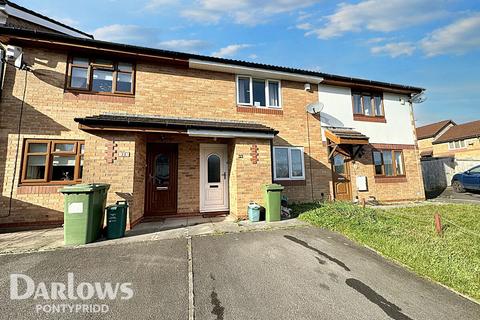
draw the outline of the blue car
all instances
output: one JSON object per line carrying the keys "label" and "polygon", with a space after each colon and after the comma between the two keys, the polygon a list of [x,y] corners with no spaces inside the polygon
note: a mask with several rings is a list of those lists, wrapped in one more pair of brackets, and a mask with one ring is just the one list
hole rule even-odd
{"label": "blue car", "polygon": [[480,190],[480,166],[476,166],[462,173],[455,174],[452,179],[452,187],[455,192],[465,192],[465,190]]}

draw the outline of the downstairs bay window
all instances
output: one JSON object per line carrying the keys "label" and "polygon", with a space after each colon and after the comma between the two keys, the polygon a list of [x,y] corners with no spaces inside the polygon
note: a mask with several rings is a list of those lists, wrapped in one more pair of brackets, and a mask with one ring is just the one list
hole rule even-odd
{"label": "downstairs bay window", "polygon": [[302,147],[274,147],[273,152],[274,180],[305,180],[304,152]]}
{"label": "downstairs bay window", "polygon": [[242,105],[258,107],[266,107],[281,108],[281,85],[279,80],[273,80],[253,78],[249,76],[237,76],[237,104]]}
{"label": "downstairs bay window", "polygon": [[21,177],[21,183],[30,184],[64,184],[80,182],[82,178],[83,170],[84,148],[84,141],[46,140],[26,139],[25,144]]}

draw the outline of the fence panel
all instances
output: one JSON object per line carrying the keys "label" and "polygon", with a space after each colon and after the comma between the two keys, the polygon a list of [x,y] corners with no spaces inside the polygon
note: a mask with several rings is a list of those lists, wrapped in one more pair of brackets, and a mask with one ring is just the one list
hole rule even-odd
{"label": "fence panel", "polygon": [[436,158],[434,159],[421,161],[422,171],[425,190],[427,192],[442,190],[451,185],[451,180],[454,174],[465,171],[477,165],[480,165],[480,160],[445,158]]}

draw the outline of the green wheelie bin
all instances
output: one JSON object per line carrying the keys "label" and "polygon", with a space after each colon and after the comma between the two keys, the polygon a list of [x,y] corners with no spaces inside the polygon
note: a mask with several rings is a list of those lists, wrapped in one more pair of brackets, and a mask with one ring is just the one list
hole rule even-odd
{"label": "green wheelie bin", "polygon": [[125,233],[126,226],[127,214],[128,205],[126,201],[117,201],[116,204],[108,206],[106,209],[107,219],[107,239],[114,239],[124,237]]}
{"label": "green wheelie bin", "polygon": [[89,243],[93,242],[99,238],[102,230],[106,203],[107,193],[111,185],[96,183],[94,184],[79,184],[65,187],[59,191],[64,194],[64,241],[65,245],[76,245]]}
{"label": "green wheelie bin", "polygon": [[265,218],[267,222],[276,221],[281,221],[281,194],[284,188],[284,187],[278,184],[269,184],[263,186],[264,197],[265,209]]}

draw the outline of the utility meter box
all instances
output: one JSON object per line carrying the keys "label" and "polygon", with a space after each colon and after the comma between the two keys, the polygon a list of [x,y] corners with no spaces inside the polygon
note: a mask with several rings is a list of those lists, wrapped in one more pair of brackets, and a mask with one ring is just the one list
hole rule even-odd
{"label": "utility meter box", "polygon": [[356,179],[357,190],[360,191],[368,191],[367,177],[365,176],[357,176]]}

